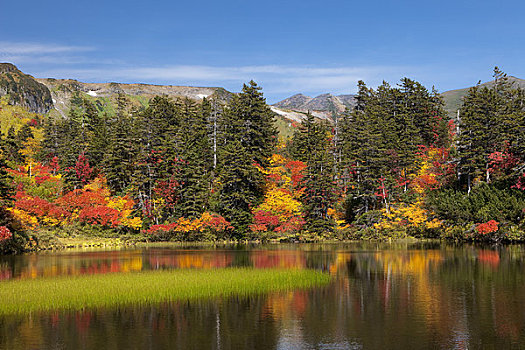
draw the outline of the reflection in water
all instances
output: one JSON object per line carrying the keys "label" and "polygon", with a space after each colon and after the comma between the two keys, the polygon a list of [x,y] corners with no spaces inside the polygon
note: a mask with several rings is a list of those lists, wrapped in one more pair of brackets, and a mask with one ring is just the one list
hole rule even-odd
{"label": "reflection in water", "polygon": [[111,349],[177,348],[184,349],[369,349],[446,348],[465,349],[494,347],[519,348],[525,341],[525,281],[524,246],[513,246],[496,249],[487,249],[471,246],[456,247],[436,244],[421,245],[347,244],[343,245],[301,245],[191,250],[151,249],[82,253],[31,255],[0,260],[0,278],[6,279],[91,273],[126,272],[150,269],[191,268],[220,268],[239,266],[319,269],[334,275],[334,282],[327,287],[244,298],[233,298],[210,301],[167,303],[151,306],[139,305],[116,309],[45,313],[28,316],[0,317],[0,349],[57,348],[92,349],[98,348]]}

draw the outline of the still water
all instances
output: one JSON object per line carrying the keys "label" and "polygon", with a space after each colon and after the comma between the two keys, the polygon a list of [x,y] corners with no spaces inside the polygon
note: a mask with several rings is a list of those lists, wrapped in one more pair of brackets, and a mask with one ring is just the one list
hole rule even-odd
{"label": "still water", "polygon": [[236,266],[295,268],[323,270],[335,277],[330,285],[316,289],[270,294],[245,298],[238,297],[196,302],[178,302],[110,309],[85,310],[80,312],[58,312],[0,317],[0,349],[417,349],[525,349],[525,246],[489,247],[443,245],[438,243],[403,244],[357,243],[346,244],[242,246],[207,248],[163,248],[155,247],[114,251],[97,251],[45,253],[12,257],[0,257],[0,281],[66,275],[110,273],[131,273],[142,270],[191,268],[195,269],[224,268]]}

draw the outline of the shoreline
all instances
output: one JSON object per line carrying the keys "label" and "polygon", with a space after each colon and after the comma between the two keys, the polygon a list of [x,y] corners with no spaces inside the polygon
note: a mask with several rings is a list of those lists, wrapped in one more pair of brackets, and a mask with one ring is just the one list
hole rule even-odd
{"label": "shoreline", "polygon": [[302,241],[291,241],[274,239],[270,240],[212,240],[190,241],[156,241],[144,240],[143,236],[125,235],[121,237],[115,237],[111,236],[105,237],[80,236],[70,237],[54,237],[52,242],[48,241],[40,245],[37,243],[33,248],[21,254],[65,251],[86,250],[106,250],[151,247],[163,248],[176,247],[184,248],[187,247],[209,247],[243,245],[251,245],[255,246],[272,245],[281,246],[297,244],[341,244],[364,243],[406,244],[429,243],[470,244],[493,245],[504,245],[521,244],[525,242],[508,241],[510,242],[483,242],[464,240],[453,240],[445,238],[418,238],[414,237],[375,239],[332,239],[320,238],[316,240]]}

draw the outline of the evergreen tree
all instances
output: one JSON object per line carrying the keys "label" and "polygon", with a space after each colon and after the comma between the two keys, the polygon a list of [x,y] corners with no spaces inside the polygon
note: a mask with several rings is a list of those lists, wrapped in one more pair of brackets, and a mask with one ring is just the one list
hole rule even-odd
{"label": "evergreen tree", "polygon": [[251,209],[255,207],[263,196],[263,185],[264,179],[262,174],[252,163],[251,153],[245,148],[239,140],[233,140],[224,146],[221,153],[221,169],[218,180],[220,184],[220,190],[218,196],[218,210],[232,225],[235,229],[235,234],[237,238],[241,238],[248,231],[248,227],[252,222],[252,216]]}
{"label": "evergreen tree", "polygon": [[43,138],[41,142],[41,148],[39,156],[39,159],[45,163],[49,162],[53,157],[58,156],[58,147],[60,140],[61,135],[59,133],[59,124],[56,119],[48,116],[44,119],[43,128]]}
{"label": "evergreen tree", "polygon": [[5,226],[9,223],[10,219],[10,213],[5,209],[12,205],[12,197],[14,193],[14,190],[12,186],[12,179],[7,171],[8,167],[6,161],[4,149],[5,149],[5,141],[1,132],[0,133],[0,226]]}
{"label": "evergreen tree", "polygon": [[132,130],[132,124],[130,118],[123,115],[119,115],[111,127],[109,142],[107,146],[107,151],[103,160],[102,165],[103,172],[106,176],[110,189],[116,193],[124,193],[126,189],[130,186],[132,180],[134,160]]}
{"label": "evergreen tree", "polygon": [[500,110],[503,103],[502,97],[495,89],[472,87],[464,99],[463,105],[460,111],[458,148],[459,160],[458,169],[460,182],[466,184],[469,193],[474,179],[482,179],[488,182],[490,179],[489,162],[490,163],[489,155],[494,152],[499,150],[501,146],[501,142],[500,135],[497,131],[500,126],[501,119]]}
{"label": "evergreen tree", "polygon": [[218,197],[218,208],[220,213],[230,220],[239,233],[245,233],[252,219],[251,208],[255,207],[263,198],[264,178],[256,166],[264,168],[268,165],[268,160],[274,150],[277,140],[277,131],[274,125],[274,114],[267,105],[260,88],[252,80],[248,85],[244,85],[241,93],[233,97],[226,107],[218,125],[220,132],[220,141],[218,147],[218,167],[220,187]]}
{"label": "evergreen tree", "polygon": [[198,106],[189,99],[185,99],[182,104],[182,108],[181,112],[182,118],[180,127],[177,134],[177,139],[181,147],[180,155],[180,159],[183,163],[181,169],[179,181],[180,185],[180,193],[179,214],[184,217],[194,218],[200,216],[208,207],[208,184],[212,162],[211,151],[209,145],[207,131],[207,120],[205,115],[202,110],[199,111]]}
{"label": "evergreen tree", "polygon": [[[149,213],[155,212],[157,204],[154,200],[155,187],[160,182],[167,183],[173,181],[173,161],[177,159],[178,147],[175,136],[176,131],[180,124],[180,109],[174,101],[165,96],[156,96],[150,102],[149,107],[139,113],[136,117],[133,124],[133,154],[136,159],[132,183],[142,209]],[[161,213],[161,216],[153,214],[153,220],[157,223],[165,219],[169,213]]]}
{"label": "evergreen tree", "polygon": [[274,125],[274,114],[267,105],[260,88],[254,81],[250,81],[248,85],[244,85],[242,91],[239,95],[234,96],[226,108],[220,122],[220,129],[222,133],[222,140],[223,144],[238,140],[250,155],[253,162],[263,167],[266,167],[269,159],[273,152],[277,143],[277,131]]}
{"label": "evergreen tree", "polygon": [[509,167],[507,174],[514,183],[524,170],[521,165],[525,152],[524,140],[525,122],[525,95],[522,89],[513,87],[504,73],[497,66],[494,70],[494,83],[489,87],[472,87],[465,97],[461,108],[458,122],[459,130],[457,145],[458,160],[457,164],[459,185],[467,188],[469,194],[474,181],[491,183],[494,157],[505,152],[507,156],[505,167]]}
{"label": "evergreen tree", "polygon": [[[333,168],[333,158],[330,152],[330,132],[328,126],[324,124],[315,123],[312,115],[308,114],[306,119],[300,129],[294,135],[292,142],[295,146],[295,153],[300,160],[306,161],[307,164],[306,173],[304,180],[305,192],[302,198],[306,222],[306,227],[309,231],[321,234],[326,231],[331,231],[335,222],[328,216],[328,209],[332,207],[335,199],[335,192]],[[298,147],[304,147],[303,151],[299,152]]]}

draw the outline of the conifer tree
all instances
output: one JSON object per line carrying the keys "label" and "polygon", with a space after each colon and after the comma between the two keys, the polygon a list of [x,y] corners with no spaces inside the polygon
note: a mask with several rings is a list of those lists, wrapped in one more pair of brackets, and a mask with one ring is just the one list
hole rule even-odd
{"label": "conifer tree", "polygon": [[263,186],[264,178],[262,174],[253,164],[253,160],[249,151],[243,145],[240,140],[234,140],[225,144],[221,152],[221,162],[218,180],[220,184],[220,189],[218,195],[218,211],[232,224],[235,229],[235,234],[237,238],[241,238],[248,231],[248,227],[252,222],[252,216],[251,209],[255,207],[259,202],[263,195]]}
{"label": "conifer tree", "polygon": [[106,176],[110,189],[116,193],[123,193],[130,186],[132,178],[134,157],[133,150],[132,125],[130,118],[124,115],[119,115],[113,124],[111,130],[111,135],[107,147],[107,151],[103,160],[102,165],[103,171]]}
{"label": "conifer tree", "polygon": [[313,116],[309,113],[300,130],[295,133],[292,142],[295,148],[294,152],[298,157],[299,160],[306,161],[307,165],[305,178],[304,181],[305,191],[302,199],[306,222],[306,227],[309,231],[321,234],[326,231],[332,231],[334,223],[333,219],[328,216],[328,209],[332,207],[335,197],[335,192],[333,168],[333,158],[330,152],[330,132],[327,125],[314,122]]}
{"label": "conifer tree", "polygon": [[180,190],[179,214],[184,217],[195,218],[199,216],[208,208],[208,184],[212,162],[211,152],[208,141],[206,116],[193,101],[186,99],[182,102],[182,106],[181,114],[182,118],[180,127],[177,134],[177,139],[180,145],[181,149],[179,153],[181,162],[183,162],[179,176]]}
{"label": "conifer tree", "polygon": [[250,81],[248,85],[244,85],[242,91],[239,95],[233,97],[225,110],[220,122],[220,129],[222,133],[222,140],[223,144],[239,140],[251,157],[253,162],[263,167],[267,166],[268,159],[274,150],[277,142],[277,131],[274,125],[274,114],[267,105],[260,88],[254,81]]}
{"label": "conifer tree", "polygon": [[268,165],[268,160],[274,150],[277,140],[277,132],[274,126],[274,115],[267,105],[260,88],[255,82],[251,81],[248,85],[244,85],[241,93],[233,98],[226,107],[219,122],[220,140],[218,147],[218,167],[220,187],[218,197],[218,210],[226,219],[230,220],[238,232],[244,233],[251,222],[252,218],[251,208],[255,207],[263,198],[264,178],[256,166],[264,168]]}
{"label": "conifer tree", "polygon": [[[133,183],[141,208],[148,212],[153,212],[155,208],[156,204],[153,198],[155,187],[159,181],[173,181],[172,174],[173,171],[172,162],[176,157],[178,150],[175,137],[176,130],[179,125],[179,113],[180,109],[174,101],[165,96],[160,97],[156,96],[151,100],[148,108],[138,114],[133,124],[133,153],[136,158],[136,162],[133,175]],[[157,223],[164,218],[156,216],[152,219]]]}
{"label": "conifer tree", "polygon": [[12,195],[14,194],[14,190],[12,186],[12,179],[7,171],[8,167],[6,161],[4,149],[5,149],[5,141],[1,132],[0,133],[0,226],[4,226],[8,224],[10,216],[8,211],[5,209],[12,205]]}

